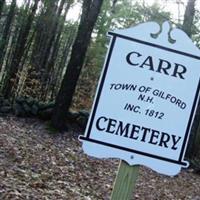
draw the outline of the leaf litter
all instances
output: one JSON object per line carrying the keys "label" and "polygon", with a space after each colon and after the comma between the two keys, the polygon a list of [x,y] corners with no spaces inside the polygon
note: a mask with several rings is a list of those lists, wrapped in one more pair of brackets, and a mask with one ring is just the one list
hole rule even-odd
{"label": "leaf litter", "polygon": [[[70,127],[68,132],[53,134],[47,127],[47,123],[36,119],[25,119],[13,117],[0,117],[0,199],[5,200],[88,200],[106,200],[110,199],[114,180],[118,169],[119,160],[115,159],[97,159],[83,154],[81,144],[78,140],[78,135],[81,134],[81,130],[74,126]],[[183,170],[180,174],[174,177],[163,176],[144,167],[140,167],[140,171],[135,190],[132,199],[145,200],[166,200],[170,199],[179,200],[200,200],[200,175],[193,173],[192,169]]]}

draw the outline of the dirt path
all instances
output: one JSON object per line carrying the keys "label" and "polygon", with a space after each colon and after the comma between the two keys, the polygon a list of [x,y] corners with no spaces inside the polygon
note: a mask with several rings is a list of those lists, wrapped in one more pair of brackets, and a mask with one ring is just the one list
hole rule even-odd
{"label": "dirt path", "polygon": [[[112,190],[112,186],[118,166],[118,161],[112,159],[102,160],[89,157],[83,154],[80,142],[77,139],[79,131],[72,129],[68,133],[53,135],[47,129],[47,125],[40,121],[33,119],[20,119],[11,117],[7,118],[0,118],[0,200],[16,200],[20,199],[33,200],[108,200]],[[133,199],[146,200],[173,200],[200,200],[200,175],[192,173],[192,170],[184,170],[177,176],[172,178],[158,174],[141,166],[139,177]]]}

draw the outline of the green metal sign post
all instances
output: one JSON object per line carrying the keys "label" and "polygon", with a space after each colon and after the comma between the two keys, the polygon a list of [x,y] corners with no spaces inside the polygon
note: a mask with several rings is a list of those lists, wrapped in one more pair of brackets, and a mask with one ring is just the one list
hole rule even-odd
{"label": "green metal sign post", "polygon": [[124,161],[120,161],[120,163],[118,173],[115,181],[113,190],[111,198],[111,200],[129,200],[131,199],[138,175],[139,171],[139,166],[137,165],[131,166]]}

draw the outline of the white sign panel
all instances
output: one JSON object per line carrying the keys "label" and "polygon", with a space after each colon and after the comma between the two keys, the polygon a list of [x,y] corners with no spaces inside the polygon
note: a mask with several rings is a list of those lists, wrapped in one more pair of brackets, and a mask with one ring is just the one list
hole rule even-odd
{"label": "white sign panel", "polygon": [[170,43],[168,39],[168,35],[170,28],[168,22],[163,23],[162,31],[157,38],[150,36],[160,31],[160,26],[153,22],[148,22],[129,29],[113,31],[108,33],[112,38],[94,103],[88,124],[86,130],[85,135],[79,137],[83,142],[83,150],[89,155],[101,158],[104,157],[114,157],[122,159],[126,161],[131,165],[141,164],[149,167],[161,173],[168,175],[174,175],[178,173],[182,167],[188,167],[188,162],[184,161],[184,156],[195,111],[199,96],[200,82],[200,53],[185,33],[178,29],[174,29],[169,33],[174,42]]}

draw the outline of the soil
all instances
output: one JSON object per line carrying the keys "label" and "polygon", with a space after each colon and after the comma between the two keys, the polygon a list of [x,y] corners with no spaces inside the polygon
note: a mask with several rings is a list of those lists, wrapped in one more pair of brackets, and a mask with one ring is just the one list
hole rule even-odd
{"label": "soil", "polygon": [[[57,132],[49,127],[48,123],[34,119],[24,119],[11,116],[9,117],[0,117],[0,199],[3,200],[84,200],[108,200],[111,195],[113,183],[118,169],[119,160],[113,159],[98,159],[85,155],[82,150],[81,144],[78,140],[78,135],[82,133],[80,129],[75,126],[71,126],[67,132],[61,133]],[[136,183],[136,187],[132,199],[145,200],[173,200],[200,200],[200,175],[195,173],[192,169],[182,170],[181,173],[174,177],[164,176],[144,167],[140,167],[139,176]]]}

